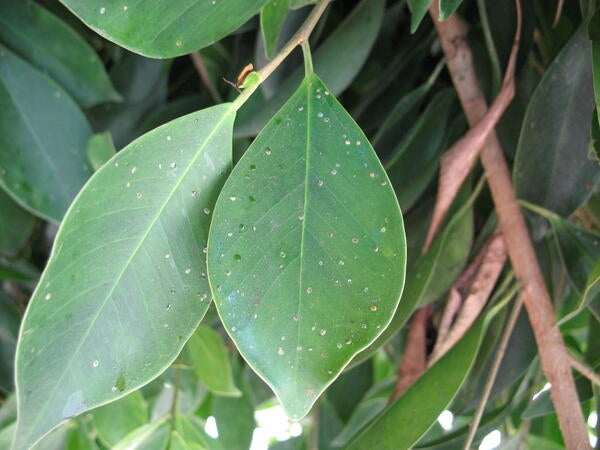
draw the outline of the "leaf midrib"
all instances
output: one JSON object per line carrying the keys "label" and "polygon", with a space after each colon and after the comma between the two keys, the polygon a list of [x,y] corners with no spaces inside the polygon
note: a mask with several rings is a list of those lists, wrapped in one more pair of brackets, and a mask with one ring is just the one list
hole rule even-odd
{"label": "leaf midrib", "polygon": [[[199,157],[203,154],[206,147],[223,124],[235,110],[231,107],[230,103],[229,111],[225,113],[215,126],[179,178],[161,206],[154,218],[146,229],[132,253],[125,263],[123,268],[118,275],[110,290],[104,299],[93,318],[68,362],[63,366],[65,369],[60,377],[56,380],[55,387],[48,395],[48,400],[43,407],[38,409],[37,418],[29,428],[29,432],[25,436],[30,436],[31,432],[39,422],[50,403],[62,381],[69,370],[75,358],[78,354],[86,341],[98,318],[113,294],[122,277],[141,248],[145,240],[183,181]],[[37,442],[58,425],[54,425],[54,427],[47,431],[44,435],[39,437],[33,444]],[[39,286],[43,285],[40,282]],[[16,377],[17,381],[20,378]]]}

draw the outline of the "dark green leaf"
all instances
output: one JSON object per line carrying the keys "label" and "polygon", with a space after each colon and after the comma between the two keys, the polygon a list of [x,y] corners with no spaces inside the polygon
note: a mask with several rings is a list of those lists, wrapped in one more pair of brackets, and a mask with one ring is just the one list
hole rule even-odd
{"label": "dark green leaf", "polygon": [[468,374],[473,361],[477,353],[484,329],[484,320],[479,320],[470,330],[454,347],[417,379],[406,392],[380,414],[346,449],[371,449],[386,450],[407,449],[414,445],[418,440],[433,424],[439,415],[447,406],[460,388]]}
{"label": "dark green leaf", "polygon": [[228,352],[220,336],[211,328],[201,324],[189,340],[186,346],[186,351],[191,359],[193,367],[199,380],[211,391],[218,395],[232,396],[236,397],[242,394],[236,387],[233,378]]}
{"label": "dark green leaf", "polygon": [[32,232],[35,224],[35,218],[28,212],[22,208],[0,187],[0,253],[15,255],[23,246]]}
{"label": "dark green leaf", "polygon": [[597,115],[599,125],[600,123],[600,108],[597,106],[600,105],[600,40],[592,42],[592,57],[594,86],[595,100],[597,111]]}
{"label": "dark green leaf", "polygon": [[383,168],[363,133],[318,77],[311,75],[261,133],[235,168],[219,197],[210,233],[208,257],[209,271],[217,308],[225,326],[247,361],[273,387],[289,417],[300,418],[306,414],[321,393],[339,374],[354,355],[372,342],[386,327],[396,309],[402,289],[406,250],[403,225],[398,204]]}
{"label": "dark green leaf", "polygon": [[269,0],[267,4],[262,8],[260,15],[260,24],[267,58],[271,58],[275,54],[277,47],[279,32],[289,8],[291,4],[291,0]]}
{"label": "dark green leaf", "polygon": [[92,167],[96,171],[101,167],[117,153],[113,143],[111,134],[107,132],[103,133],[99,133],[92,136],[88,142],[87,147],[87,155]]}
{"label": "dark green leaf", "polygon": [[414,33],[427,13],[429,7],[433,0],[407,0],[408,7],[411,13],[411,33]]}
{"label": "dark green leaf", "polygon": [[[355,77],[365,62],[375,41],[383,19],[385,0],[363,0],[360,4],[356,6],[352,12],[328,37],[317,49],[313,56],[315,70],[329,87],[333,95],[337,95],[344,91]],[[267,101],[261,99],[258,95],[254,95],[240,111],[235,130],[236,137],[255,136],[282,106],[302,81],[304,72],[302,67],[298,67],[282,84],[275,95]]]}
{"label": "dark green leaf", "polygon": [[28,447],[61,422],[84,411],[124,396],[156,377],[173,361],[202,318],[210,302],[210,293],[200,249],[205,246],[212,206],[231,164],[231,136],[235,111],[232,104],[222,104],[178,119],[145,135],[120,152],[96,173],[74,202],[58,233],[49,263],[30,302],[21,331],[17,353],[17,383],[19,395],[19,430],[15,450]]}
{"label": "dark green leaf", "polygon": [[155,0],[151,2],[110,3],[103,0],[61,0],[69,9],[91,28],[106,38],[138,54],[158,58],[168,58],[183,55],[207,46],[233,32],[259,11],[268,0],[216,0],[191,3],[185,0]]}
{"label": "dark green leaf", "polygon": [[45,219],[60,221],[67,208],[91,172],[86,159],[85,147],[91,134],[91,129],[79,108],[66,92],[49,78],[0,45],[0,148],[0,184],[24,207]]}
{"label": "dark green leaf", "polygon": [[550,66],[536,90],[527,109],[518,146],[513,175],[517,196],[565,217],[569,215],[583,203],[591,191],[600,172],[600,168],[597,162],[588,158],[589,135],[593,108],[592,76],[590,58],[590,43],[582,27],[569,41]]}
{"label": "dark green leaf", "polygon": [[94,424],[103,443],[110,447],[115,445],[129,433],[142,426],[148,422],[148,405],[139,391],[136,391],[116,401],[96,409],[93,412]]}
{"label": "dark green leaf", "polygon": [[14,51],[26,59],[33,65],[50,76],[59,84],[84,108],[103,102],[120,100],[120,96],[113,87],[101,61],[89,44],[65,23],[34,2],[27,1],[0,0],[0,40]]}
{"label": "dark green leaf", "polygon": [[14,303],[7,295],[0,291],[0,392],[5,393],[13,391],[14,358],[18,332],[21,316]]}
{"label": "dark green leaf", "polygon": [[440,8],[440,13],[439,17],[441,21],[447,20],[451,15],[455,13],[459,6],[462,4],[463,0],[439,0]]}

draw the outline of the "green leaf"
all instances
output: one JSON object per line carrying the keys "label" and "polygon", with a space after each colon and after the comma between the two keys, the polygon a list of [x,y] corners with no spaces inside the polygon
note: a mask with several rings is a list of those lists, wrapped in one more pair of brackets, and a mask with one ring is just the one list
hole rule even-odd
{"label": "green leaf", "polygon": [[[329,87],[332,94],[337,95],[346,89],[358,73],[365,62],[373,46],[381,25],[385,9],[385,0],[362,0],[346,18],[327,38],[317,49],[313,55],[314,69]],[[240,111],[235,130],[235,137],[255,136],[282,106],[293,93],[302,81],[304,74],[304,67],[298,67],[281,85],[275,95],[268,100],[261,99],[259,95],[253,95]]]}
{"label": "green leaf", "polygon": [[229,178],[217,202],[209,239],[208,266],[217,309],[228,332],[250,365],[273,389],[280,399],[287,414],[293,418],[303,417],[326,387],[335,379],[355,354],[371,343],[386,327],[397,307],[404,280],[406,248],[403,223],[398,205],[386,175],[364,134],[317,76],[311,74],[252,144]]}
{"label": "green leaf", "polygon": [[0,216],[3,218],[0,221],[0,253],[14,255],[23,247],[33,230],[35,223],[35,218],[28,212],[22,208],[0,187]]}
{"label": "green leaf", "polygon": [[291,5],[291,0],[269,0],[267,4],[262,8],[260,15],[260,23],[265,49],[266,58],[270,58],[276,53],[279,34],[283,22]]}
{"label": "green leaf", "polygon": [[148,422],[148,407],[140,391],[136,391],[116,401],[96,409],[92,412],[94,420],[94,424],[99,436],[103,443],[110,447],[115,445],[129,433],[142,426]]}
{"label": "green leaf", "polygon": [[120,96],[114,88],[99,57],[87,42],[65,23],[34,2],[0,0],[0,41],[27,60],[33,65],[51,77],[59,84],[84,108],[103,102],[120,100]]}
{"label": "green leaf", "polygon": [[[593,41],[592,44],[592,57],[594,86],[595,100],[596,105],[598,105],[600,105],[600,41]],[[598,122],[600,125],[600,108],[597,107],[597,114]]]}
{"label": "green leaf", "polygon": [[99,133],[92,136],[88,142],[87,147],[87,155],[93,169],[96,171],[101,167],[117,153],[113,143],[111,134],[108,132],[103,133]]}
{"label": "green leaf", "polygon": [[552,63],[535,91],[527,109],[519,141],[514,167],[513,178],[516,192],[518,197],[567,217],[583,203],[590,193],[600,172],[600,168],[597,162],[588,158],[588,147],[593,107],[592,77],[590,59],[590,44],[584,28],[580,28],[573,36]]}
{"label": "green leaf", "polygon": [[67,208],[91,172],[86,160],[85,147],[91,133],[90,127],[79,108],[66,92],[49,78],[0,45],[0,149],[0,184],[25,208],[45,219],[60,221]]}
{"label": "green leaf", "polygon": [[65,5],[87,25],[104,37],[138,54],[158,58],[170,58],[186,54],[214,43],[237,29],[260,10],[268,0],[218,0],[195,2],[184,0],[155,0],[151,2],[126,2],[112,3],[101,0],[60,0]]}
{"label": "green leaf", "polygon": [[401,448],[411,448],[436,420],[439,415],[452,400],[466,378],[477,353],[484,329],[484,320],[479,320],[459,342],[453,347],[444,356],[417,379],[406,392],[380,414],[347,448],[348,450],[361,449],[395,450]]}
{"label": "green leaf", "polygon": [[440,156],[444,149],[446,132],[452,111],[456,103],[454,90],[448,89],[439,92],[419,116],[415,124],[391,155],[385,166],[401,206],[405,211],[411,208],[423,193],[437,172]]}
{"label": "green leaf", "polygon": [[454,204],[457,210],[441,233],[435,239],[429,252],[418,259],[407,275],[407,279],[401,302],[390,324],[376,341],[355,357],[353,364],[361,362],[368,358],[402,328],[418,305],[424,305],[437,300],[439,296],[449,289],[462,270],[468,259],[473,235],[473,213],[472,204],[481,189],[481,183],[469,197],[470,191],[467,182],[458,194]]}
{"label": "green leaf", "polygon": [[170,424],[166,421],[167,417],[147,424],[133,431],[113,447],[112,450],[164,450],[168,448],[169,437],[171,429]]}
{"label": "green leaf", "polygon": [[15,450],[28,447],[61,422],[82,412],[117,399],[145,384],[163,371],[175,358],[204,315],[210,302],[210,292],[200,251],[206,244],[211,209],[231,164],[231,137],[235,110],[229,102],[180,118],[145,135],[120,152],[96,173],[75,200],[59,230],[49,262],[28,306],[18,343],[16,369],[19,406],[19,429]]}
{"label": "green leaf", "polygon": [[0,291],[0,393],[7,393],[13,391],[14,358],[18,332],[21,316],[14,303],[7,295]]}
{"label": "green leaf", "polygon": [[412,33],[414,33],[427,13],[429,7],[434,0],[407,0],[408,7],[411,13],[411,24],[410,28]]}
{"label": "green leaf", "polygon": [[439,0],[440,11],[439,18],[442,22],[443,21],[447,20],[451,15],[455,13],[459,6],[462,4],[463,0]]}
{"label": "green leaf", "polygon": [[218,395],[231,396],[237,397],[242,393],[236,388],[233,377],[227,349],[220,336],[211,328],[201,324],[189,340],[186,346],[186,351],[192,361],[192,365],[200,381],[211,391]]}
{"label": "green leaf", "polygon": [[238,358],[232,361],[232,365],[234,372],[234,378],[243,395],[236,398],[217,396],[212,397],[211,414],[215,418],[218,432],[219,433],[218,446],[225,450],[245,450],[249,448],[251,443],[254,430],[256,426],[254,415],[254,407],[250,395],[250,389],[247,383],[242,376],[242,368]]}

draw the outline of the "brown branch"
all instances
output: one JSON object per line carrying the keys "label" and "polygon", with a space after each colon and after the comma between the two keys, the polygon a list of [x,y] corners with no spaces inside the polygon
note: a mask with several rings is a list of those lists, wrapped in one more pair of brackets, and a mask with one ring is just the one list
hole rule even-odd
{"label": "brown branch", "polygon": [[427,326],[431,313],[431,309],[429,305],[419,309],[415,314],[410,327],[407,340],[402,358],[398,368],[398,376],[395,389],[389,400],[390,403],[397,399],[426,369],[427,353],[427,345],[426,338]]}
{"label": "brown branch", "polygon": [[190,57],[197,71],[202,82],[207,89],[211,97],[215,103],[222,103],[223,100],[219,93],[214,86],[211,81],[203,59],[199,51],[194,52],[190,53]]}
{"label": "brown branch", "polygon": [[561,17],[564,4],[564,0],[558,0],[557,8],[556,10],[554,19],[552,25],[553,28],[556,28],[559,22]]}
{"label": "brown branch", "polygon": [[469,427],[469,432],[463,448],[466,450],[470,449],[478,427],[482,417],[502,361],[507,348],[508,343],[522,307],[524,297],[528,295],[528,291],[524,290],[521,296],[517,298],[505,327],[496,351],[485,386],[473,418]]}
{"label": "brown branch", "polygon": [[[512,264],[518,278],[531,295],[527,295],[524,300],[535,336],[543,369],[548,380],[552,384],[551,394],[566,447],[570,449],[590,449],[586,426],[577,395],[568,357],[559,328],[556,325],[555,313],[539,267],[531,241],[512,186],[511,176],[500,145],[495,133],[491,133],[481,153],[481,158]],[[442,23],[437,20],[439,12],[437,2],[433,2],[430,11],[447,58],[447,64],[468,121],[473,126],[484,117],[487,107],[477,79],[472,61],[472,55],[466,40],[466,29],[455,14]]]}
{"label": "brown branch", "polygon": [[423,254],[428,251],[445,215],[463,183],[473,166],[488,138],[512,100],[515,94],[515,80],[516,61],[519,48],[522,21],[520,4],[517,4],[517,25],[512,47],[501,89],[489,110],[485,114],[475,125],[442,156],[440,164],[440,175],[437,198],[431,223],[423,249]]}
{"label": "brown branch", "polygon": [[571,354],[568,354],[570,365],[582,375],[592,382],[598,386],[600,386],[600,376],[590,367]]}
{"label": "brown branch", "polygon": [[506,246],[502,234],[496,231],[455,285],[453,289],[464,300],[463,304],[451,329],[443,336],[439,335],[429,361],[429,367],[433,364],[461,339],[475,321],[485,306],[501,273],[507,258]]}

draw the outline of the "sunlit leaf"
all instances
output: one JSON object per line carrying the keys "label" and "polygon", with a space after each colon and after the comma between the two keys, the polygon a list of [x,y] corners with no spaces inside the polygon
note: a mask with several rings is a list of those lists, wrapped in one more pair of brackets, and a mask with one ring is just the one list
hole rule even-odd
{"label": "sunlit leaf", "polygon": [[291,4],[291,0],[269,0],[267,4],[262,8],[260,15],[260,21],[262,34],[267,58],[271,58],[277,49],[277,45],[280,29]]}
{"label": "sunlit leaf", "polygon": [[97,170],[115,155],[116,151],[110,133],[99,133],[92,136],[88,142],[87,147],[87,152],[88,158],[94,170]]}

